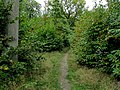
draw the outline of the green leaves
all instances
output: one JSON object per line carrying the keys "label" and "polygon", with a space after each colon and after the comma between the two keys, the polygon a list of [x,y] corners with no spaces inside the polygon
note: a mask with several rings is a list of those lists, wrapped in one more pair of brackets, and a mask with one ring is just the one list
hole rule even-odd
{"label": "green leaves", "polygon": [[80,64],[87,65],[90,67],[94,67],[98,68],[98,67],[102,69],[105,72],[112,74],[117,78],[120,78],[120,41],[120,25],[119,21],[120,13],[118,9],[119,9],[119,7],[118,3],[120,3],[119,0],[118,2],[110,3],[110,5],[108,9],[106,9],[100,6],[91,11],[85,11],[79,19],[78,23],[77,21],[76,24],[76,28],[75,30],[76,34],[76,38],[77,44],[75,41],[76,47],[75,49],[74,49],[77,55],[76,57]]}

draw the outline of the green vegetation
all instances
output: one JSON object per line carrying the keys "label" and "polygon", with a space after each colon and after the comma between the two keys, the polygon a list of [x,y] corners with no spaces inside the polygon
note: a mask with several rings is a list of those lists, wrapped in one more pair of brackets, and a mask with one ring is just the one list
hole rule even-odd
{"label": "green vegetation", "polygon": [[[12,11],[12,6],[13,4],[11,2],[5,3],[4,0],[0,0],[0,25],[1,23],[0,28],[0,89],[2,90],[6,90],[9,86],[11,89],[12,85],[13,85],[13,86],[18,84],[21,82],[17,82],[22,80],[21,77],[29,77],[31,74],[33,70],[35,70],[37,61],[41,60],[42,58],[40,52],[38,55],[38,51],[34,51],[36,50],[31,47],[32,43],[28,45],[27,43],[22,41],[22,42],[18,47],[14,47],[10,46],[10,44],[9,43],[15,39],[12,37],[8,37],[8,33],[7,30],[8,24],[10,24],[14,23],[15,20],[10,21],[7,19],[9,19],[8,17],[12,14],[10,14]],[[16,59],[17,60],[13,59],[16,57],[17,58],[18,56],[18,60]],[[12,89],[14,90],[14,88]]]}
{"label": "green vegetation", "polygon": [[[65,52],[69,49],[73,50],[72,54],[74,57],[70,56],[69,65],[70,70],[68,79],[70,79],[73,90],[77,90],[81,89],[86,90],[86,89],[105,90],[118,90],[119,88],[115,85],[115,81],[110,79],[112,78],[120,80],[120,9],[119,11],[120,5],[120,0],[107,0],[107,7],[101,4],[98,5],[96,4],[93,9],[89,11],[85,6],[85,0],[48,0],[44,11],[41,10],[41,5],[34,0],[9,0],[11,1],[0,0],[0,90],[8,90],[6,89],[15,90],[23,90],[28,89],[37,90],[41,89],[46,90],[53,90],[60,89],[60,86],[58,82],[59,74],[59,68],[60,60],[62,59],[63,55],[62,51]],[[18,3],[20,10],[18,15],[14,14],[14,20],[12,14],[17,8],[13,9]],[[15,26],[19,27],[19,41],[15,42],[18,37],[17,28],[16,30]],[[19,20],[19,25],[15,23]],[[10,33],[13,29],[14,32]],[[75,64],[77,61],[78,65]],[[100,72],[96,71],[99,70]]]}
{"label": "green vegetation", "polygon": [[46,57],[45,63],[44,61],[42,65],[45,71],[45,72],[40,81],[41,83],[41,89],[44,90],[60,90],[60,86],[59,82],[60,72],[59,71],[60,67],[60,63],[64,55],[64,53],[60,52],[54,52],[50,53],[46,53],[42,56]]}
{"label": "green vegetation", "polygon": [[44,61],[40,62],[41,61],[37,62],[37,63],[42,66],[37,67],[37,68],[32,74],[31,72],[31,77],[29,78],[27,78],[29,80],[26,80],[26,78],[21,78],[23,79],[23,81],[20,86],[15,87],[15,90],[30,90],[28,89],[37,90],[60,90],[59,79],[59,70],[61,58],[62,58],[64,53],[56,52],[53,52],[49,53],[43,53],[43,57],[45,57]]}
{"label": "green vegetation", "polygon": [[115,77],[119,79],[120,75],[119,71],[120,61],[120,22],[120,14],[119,10],[120,6],[120,2],[118,1],[110,1],[109,4],[108,9],[105,9],[104,6],[100,6],[91,11],[85,11],[76,23],[75,36],[76,37],[74,41],[75,41],[73,45],[75,47],[74,50],[76,54],[77,60],[80,64],[85,65],[89,66],[87,67],[92,67],[99,68],[100,70],[109,74],[111,74]]}
{"label": "green vegetation", "polygon": [[118,81],[117,83],[116,80],[113,79],[109,76],[95,69],[91,69],[81,65],[80,66],[77,62],[76,64],[75,57],[74,55],[70,53],[69,56],[68,60],[69,70],[68,78],[70,81],[71,86],[72,84],[71,88],[72,86],[71,90],[118,90],[120,89]]}
{"label": "green vegetation", "polygon": [[24,70],[25,72],[24,64],[25,66],[25,63],[16,61],[13,61],[13,57],[16,53],[15,48],[11,47],[8,43],[12,41],[13,38],[12,37],[8,37],[6,33],[7,31],[7,27],[8,23],[13,23],[8,20],[8,16],[10,16],[10,14],[12,7],[12,3],[9,3],[5,5],[4,1],[2,0],[0,0],[0,89],[4,89],[9,83],[9,81],[13,81],[17,79],[14,79],[20,76],[19,75],[23,73]]}

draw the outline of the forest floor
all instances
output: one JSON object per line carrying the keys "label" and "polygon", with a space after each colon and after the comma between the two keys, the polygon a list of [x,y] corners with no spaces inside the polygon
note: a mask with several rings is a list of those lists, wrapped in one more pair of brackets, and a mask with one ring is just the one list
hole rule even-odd
{"label": "forest floor", "polygon": [[12,90],[120,90],[120,85],[118,85],[117,81],[111,78],[110,76],[103,73],[95,69],[90,69],[84,66],[81,66],[76,63],[75,57],[72,53],[68,52],[69,53],[61,52],[51,52],[49,53],[43,53],[43,57],[45,57],[45,60],[37,64],[41,65],[40,66],[36,72],[32,74],[32,78],[27,78],[29,79],[25,82],[24,82],[19,86]]}
{"label": "forest floor", "polygon": [[64,90],[71,90],[71,87],[68,79],[66,78],[68,74],[68,62],[67,64],[68,57],[68,53],[65,53],[63,60],[61,61],[60,72],[60,79],[61,89]]}
{"label": "forest floor", "polygon": [[83,66],[80,65],[76,62],[75,55],[72,54],[72,52],[69,53],[68,62],[68,78],[70,82],[71,86],[71,90],[120,90],[120,85],[116,80],[112,78],[112,76],[106,74],[101,72],[98,70],[94,68],[90,68]]}

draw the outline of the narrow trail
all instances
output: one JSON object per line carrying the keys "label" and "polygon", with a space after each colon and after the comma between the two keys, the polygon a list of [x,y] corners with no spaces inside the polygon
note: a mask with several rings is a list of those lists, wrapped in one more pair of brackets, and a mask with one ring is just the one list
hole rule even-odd
{"label": "narrow trail", "polygon": [[60,83],[62,90],[71,90],[71,87],[69,83],[69,79],[68,81],[67,78],[66,79],[68,72],[68,66],[67,61],[68,57],[68,53],[66,53],[62,61],[61,61],[60,74],[61,74],[60,77]]}

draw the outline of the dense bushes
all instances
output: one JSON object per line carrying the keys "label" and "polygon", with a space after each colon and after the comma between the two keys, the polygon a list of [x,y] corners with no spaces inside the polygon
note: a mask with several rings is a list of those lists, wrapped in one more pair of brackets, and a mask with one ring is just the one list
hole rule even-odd
{"label": "dense bushes", "polygon": [[120,78],[120,23],[119,23],[120,21],[119,16],[120,18],[120,13],[118,9],[120,8],[119,5],[120,2],[113,2],[109,4],[109,8],[107,9],[106,9],[102,6],[100,6],[97,8],[91,11],[85,11],[79,20],[76,24],[76,31],[75,29],[76,35],[76,39],[73,45],[74,46],[76,47],[75,52],[77,55],[77,59],[80,64],[86,65],[90,67],[94,67],[99,68],[103,71],[114,75],[116,78]]}
{"label": "dense bushes", "polygon": [[7,37],[7,24],[9,23],[8,21],[8,17],[10,14],[11,9],[12,5],[11,3],[10,3],[6,5],[5,5],[3,1],[0,1],[0,86],[1,90],[3,86],[3,89],[5,85],[9,83],[9,81],[14,80],[15,80],[15,77],[19,75],[21,71],[21,69],[25,69],[21,67],[18,67],[22,65],[22,67],[24,63],[14,62],[13,59],[14,54],[16,54],[15,49],[9,46],[8,43],[9,42],[12,40],[10,37]]}
{"label": "dense bushes", "polygon": [[[13,41],[12,40],[12,37],[8,37],[7,34],[7,26],[10,22],[11,23],[8,19],[8,15],[9,16],[11,11],[12,5],[13,4],[9,3],[5,5],[4,1],[2,0],[0,0],[0,89],[4,90],[5,89],[7,88],[4,88],[9,86],[9,84],[13,84],[9,82],[13,81],[12,82],[20,80],[20,76],[26,74],[28,74],[33,71],[32,70],[36,68],[36,64],[34,64],[38,61],[36,60],[41,60],[41,55],[36,52],[30,47],[29,49],[29,46],[31,46],[31,44],[27,45],[25,42],[26,45],[22,44],[15,48],[14,48],[10,46],[9,47],[9,42]],[[18,57],[18,61],[17,59]]]}
{"label": "dense bushes", "polygon": [[[39,19],[35,22],[33,23],[38,23],[38,24],[37,26],[31,23],[31,27],[28,28],[28,30],[26,30],[26,34],[25,34],[23,39],[22,39],[20,43],[22,44],[23,43],[27,43],[25,44],[30,45],[31,43],[31,48],[32,48],[37,51],[41,52],[52,51],[58,50],[62,50],[63,46],[63,38],[62,34],[58,33],[59,32],[55,29],[55,25],[54,25],[52,20],[50,19],[45,20],[47,21],[43,21],[45,19],[40,18],[36,18]],[[36,20],[34,19],[33,19],[34,21]],[[40,20],[42,21],[38,21],[39,20]],[[28,24],[27,22],[26,24]]]}
{"label": "dense bushes", "polygon": [[[49,52],[57,50],[61,50],[65,47],[71,46],[70,45],[70,44],[74,36],[73,45],[77,59],[77,61],[81,64],[86,65],[90,67],[95,67],[99,68],[103,71],[114,75],[115,77],[120,78],[120,14],[119,9],[120,7],[119,2],[110,2],[108,8],[104,8],[101,4],[100,6],[91,11],[84,10],[82,5],[80,10],[81,11],[77,10],[80,6],[81,5],[79,0],[74,2],[80,4],[80,5],[76,6],[73,1],[68,3],[67,7],[66,5],[65,7],[65,11],[63,10],[64,6],[62,6],[62,3],[59,3],[59,0],[54,0],[54,1],[51,6],[46,7],[46,9],[45,14],[41,15],[40,9],[40,5],[36,2],[33,0],[20,0],[20,19],[19,42],[19,46],[16,48],[10,47],[8,43],[13,39],[9,37],[8,38],[6,33],[7,29],[8,20],[8,15],[9,17],[12,5],[13,4],[4,5],[3,0],[0,0],[0,78],[0,88],[2,88],[3,89],[5,85],[9,84],[10,81],[20,80],[19,79],[18,77],[22,75],[25,76],[25,75],[29,77],[32,71],[36,69],[37,60],[38,61],[42,59],[41,54],[41,52]],[[75,29],[75,31],[73,27],[75,25],[70,25],[70,23],[75,22],[77,20]],[[77,8],[75,9],[76,13],[73,13],[74,9],[72,5]],[[13,57],[17,56],[15,57],[19,59],[14,61]],[[71,9],[70,11],[68,5],[71,4]],[[80,16],[77,15],[79,14]]]}
{"label": "dense bushes", "polygon": [[[57,11],[57,12],[52,11],[46,12],[47,13],[43,15],[39,14],[36,14],[40,8],[37,3],[37,6],[34,0],[28,1],[23,0],[20,4],[21,4],[20,11],[20,29],[19,34],[20,32],[20,37],[19,44],[25,42],[23,43],[30,44],[32,43],[32,47],[36,50],[40,52],[53,51],[58,50],[62,50],[63,47],[65,47],[69,46],[68,35],[68,31],[69,27],[67,23],[67,19],[66,21],[65,18],[61,17],[61,12]],[[23,7],[28,7],[29,4],[29,10],[27,10]],[[34,16],[29,17],[32,13]],[[31,12],[32,9],[35,12]],[[51,15],[51,13],[55,13],[53,14],[55,15]],[[52,6],[52,7],[57,8],[57,7]],[[46,11],[47,9],[49,7],[46,7]],[[31,6],[32,5],[34,6]],[[35,8],[37,9],[34,9]],[[59,16],[58,14],[59,13]],[[56,17],[57,16],[59,17]]]}

